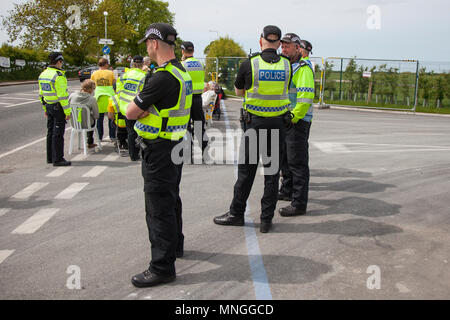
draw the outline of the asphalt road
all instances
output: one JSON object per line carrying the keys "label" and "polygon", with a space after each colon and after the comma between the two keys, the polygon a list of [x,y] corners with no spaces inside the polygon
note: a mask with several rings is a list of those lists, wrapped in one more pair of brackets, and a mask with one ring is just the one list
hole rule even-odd
{"label": "asphalt road", "polygon": [[[38,103],[30,103],[18,106],[0,105],[0,299],[336,299],[450,299],[450,133],[449,118],[333,110],[316,110],[311,133],[310,162],[311,169],[310,202],[307,216],[284,218],[276,214],[273,231],[267,234],[259,233],[260,200],[263,188],[263,176],[257,176],[250,198],[245,227],[225,227],[212,224],[213,217],[228,211],[237,169],[233,164],[184,165],[181,189],[184,221],[185,257],[176,261],[177,281],[168,285],[147,289],[135,289],[130,282],[131,277],[147,268],[150,257],[150,248],[145,221],[142,180],[139,163],[132,163],[125,157],[118,157],[108,142],[102,150],[81,158],[79,149],[70,157],[74,165],[66,171],[45,164],[45,141],[40,141],[18,151],[13,150],[45,137],[45,124]],[[239,127],[238,120],[239,101],[227,100],[227,111],[221,120],[213,123],[216,147],[226,144],[226,150],[232,150],[231,130]],[[17,88],[0,88],[0,103],[8,102],[5,95],[28,99],[24,94],[37,89],[33,86],[22,86]],[[279,201],[278,208],[288,204]],[[72,82],[74,91],[79,83]],[[66,148],[70,140],[66,133]]]}

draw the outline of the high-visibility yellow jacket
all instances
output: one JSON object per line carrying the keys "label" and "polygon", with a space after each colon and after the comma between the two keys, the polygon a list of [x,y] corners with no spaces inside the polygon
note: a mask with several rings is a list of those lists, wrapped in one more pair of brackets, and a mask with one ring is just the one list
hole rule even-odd
{"label": "high-visibility yellow jacket", "polygon": [[39,77],[39,95],[43,104],[43,108],[45,112],[46,110],[45,104],[53,104],[60,103],[66,115],[70,115],[71,111],[68,100],[69,96],[67,85],[67,79],[64,71],[54,67],[50,66],[41,73]]}
{"label": "high-visibility yellow jacket", "polygon": [[292,122],[296,123],[300,120],[311,122],[313,115],[314,85],[315,87],[314,76],[312,65],[308,57],[303,58],[297,63],[293,65],[293,75],[290,89],[291,111],[294,115]]}

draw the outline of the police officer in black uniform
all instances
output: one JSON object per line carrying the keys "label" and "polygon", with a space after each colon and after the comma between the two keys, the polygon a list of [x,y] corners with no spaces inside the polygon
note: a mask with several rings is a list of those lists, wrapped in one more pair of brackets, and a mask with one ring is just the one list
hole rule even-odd
{"label": "police officer in black uniform", "polygon": [[[142,173],[144,181],[146,219],[151,247],[152,257],[149,268],[142,273],[135,275],[131,281],[135,287],[149,287],[174,281],[176,277],[175,260],[183,256],[184,250],[184,237],[182,231],[182,204],[179,192],[182,170],[182,164],[175,164],[171,156],[172,151],[182,140],[175,141],[159,137],[152,139],[143,139],[139,136],[138,140],[140,140],[142,152]],[[165,23],[154,23],[147,29],[145,37],[140,43],[145,41],[149,57],[159,64],[152,76],[148,75],[143,89],[127,107],[127,119],[145,119],[155,107],[159,111],[175,107],[178,103],[181,88],[179,80],[165,69],[170,65],[185,73],[186,71],[183,66],[175,57],[174,49],[177,32],[173,27]],[[168,118],[163,118],[160,131],[166,131]]]}
{"label": "police officer in black uniform", "polygon": [[[259,72],[252,72],[252,58],[258,59],[258,54],[265,63],[274,64],[282,63],[283,69],[279,73],[282,84],[277,96],[285,96],[277,100],[281,103],[287,100],[287,105],[274,108],[247,105],[247,109],[253,107],[258,110],[271,110],[263,116],[258,116],[250,110],[244,113],[243,121],[245,125],[244,129],[246,133],[250,130],[254,130],[257,136],[258,160],[261,154],[260,145],[265,144],[268,148],[268,157],[278,156],[280,161],[284,138],[285,124],[285,114],[287,114],[288,100],[287,94],[292,72],[290,63],[286,57],[280,57],[277,52],[280,45],[281,31],[277,26],[265,26],[259,42],[263,51],[254,55],[241,64],[235,83],[235,90],[237,95],[243,96],[248,90],[257,88],[256,82]],[[244,134],[244,139],[241,144],[241,148],[245,146],[245,159],[240,159],[238,167],[238,178],[234,188],[234,196],[230,207],[230,211],[223,215],[214,218],[214,223],[221,225],[243,226],[246,203],[252,187],[257,170],[258,164],[250,163],[252,147]],[[265,182],[264,194],[261,200],[261,218],[260,232],[267,233],[271,228],[277,200],[279,177],[279,165],[275,174],[265,174],[264,178]],[[271,137],[271,130],[278,130],[279,134],[278,147],[278,154],[272,154]],[[263,137],[260,130],[267,130],[266,142],[260,142]],[[268,113],[275,113],[277,116],[272,116]],[[263,91],[260,86],[258,93]],[[263,166],[268,167],[268,163]]]}

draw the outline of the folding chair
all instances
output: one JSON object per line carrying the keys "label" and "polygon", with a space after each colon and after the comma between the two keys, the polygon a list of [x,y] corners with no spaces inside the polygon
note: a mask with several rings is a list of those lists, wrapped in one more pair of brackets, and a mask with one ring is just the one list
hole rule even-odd
{"label": "folding chair", "polygon": [[[69,151],[69,155],[71,155],[73,150],[75,133],[77,134],[78,140],[78,149],[80,150],[81,140],[83,145],[84,155],[87,155],[87,132],[94,131],[97,137],[98,145],[99,150],[102,150],[101,142],[99,136],[96,126],[97,125],[91,126],[91,116],[89,108],[85,105],[81,105],[71,104],[71,109],[72,113],[71,124],[72,128],[71,133]],[[87,115],[87,119],[88,128],[82,128],[82,121],[83,111]]]}

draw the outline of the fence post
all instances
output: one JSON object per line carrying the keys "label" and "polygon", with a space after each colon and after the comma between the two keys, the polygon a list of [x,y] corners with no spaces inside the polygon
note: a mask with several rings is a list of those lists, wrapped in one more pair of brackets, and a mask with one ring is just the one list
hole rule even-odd
{"label": "fence post", "polygon": [[341,58],[340,74],[340,82],[339,95],[339,99],[342,100],[341,89],[342,91],[342,79],[343,63],[343,58]]}
{"label": "fence post", "polygon": [[415,87],[414,102],[413,113],[414,111],[415,113],[418,100],[417,102],[418,91],[419,73],[419,61],[417,61],[416,72],[416,80]]}

